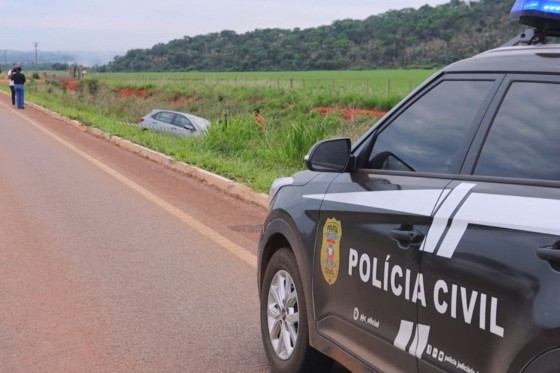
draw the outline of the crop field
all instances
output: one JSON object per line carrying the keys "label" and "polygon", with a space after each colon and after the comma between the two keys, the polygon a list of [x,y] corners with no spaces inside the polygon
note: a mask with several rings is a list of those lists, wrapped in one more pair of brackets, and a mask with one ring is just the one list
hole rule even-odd
{"label": "crop field", "polygon": [[174,86],[186,84],[202,84],[211,85],[256,87],[303,90],[338,90],[358,92],[365,94],[385,95],[389,96],[395,94],[402,95],[408,93],[436,71],[434,70],[375,70],[371,71],[316,71],[294,72],[230,72],[202,73],[198,72],[178,73],[114,73],[102,74],[96,77],[107,84],[115,86],[122,85],[142,87],[146,85],[163,86]]}
{"label": "crop field", "polygon": [[[377,119],[435,71],[429,70],[382,70],[376,71],[230,73],[91,73],[78,81],[43,73],[45,79],[31,80],[27,85],[26,99],[71,118],[169,155],[180,161],[192,164],[245,184],[260,192],[266,192],[273,179],[304,169],[303,157],[314,143],[325,138],[348,137],[354,140],[375,123]],[[192,113],[212,121],[208,134],[194,138],[179,138],[142,131],[136,125],[138,119],[156,108]],[[265,123],[259,126],[254,115],[254,109],[260,109]]]}

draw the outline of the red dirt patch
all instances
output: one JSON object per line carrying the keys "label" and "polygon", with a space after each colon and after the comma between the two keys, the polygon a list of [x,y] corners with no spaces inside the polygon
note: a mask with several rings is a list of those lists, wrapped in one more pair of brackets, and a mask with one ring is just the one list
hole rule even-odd
{"label": "red dirt patch", "polygon": [[63,86],[72,91],[74,91],[77,89],[78,83],[76,80],[72,79],[62,79],[61,82]]}
{"label": "red dirt patch", "polygon": [[140,89],[138,90],[134,89],[130,89],[122,88],[117,91],[118,96],[121,98],[135,97],[139,97],[143,98],[147,97],[149,93],[148,89]]}
{"label": "red dirt patch", "polygon": [[326,107],[319,107],[315,110],[321,115],[327,115],[333,112],[340,112],[343,118],[347,120],[351,120],[356,116],[371,116],[380,118],[386,114],[386,112],[377,110],[367,109],[348,108]]}

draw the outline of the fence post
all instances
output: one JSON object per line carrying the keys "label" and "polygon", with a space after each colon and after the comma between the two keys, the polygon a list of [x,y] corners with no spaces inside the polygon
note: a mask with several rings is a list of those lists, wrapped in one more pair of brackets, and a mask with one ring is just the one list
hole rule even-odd
{"label": "fence post", "polygon": [[293,80],[294,79],[290,78],[290,88],[294,89],[293,88]]}
{"label": "fence post", "polygon": [[387,96],[389,97],[391,93],[391,79],[388,79],[387,82]]}

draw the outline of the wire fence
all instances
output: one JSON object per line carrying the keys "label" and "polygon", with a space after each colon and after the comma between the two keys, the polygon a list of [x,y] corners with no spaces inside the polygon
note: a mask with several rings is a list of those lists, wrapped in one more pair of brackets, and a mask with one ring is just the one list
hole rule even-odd
{"label": "wire fence", "polygon": [[200,82],[206,85],[215,86],[225,85],[232,86],[260,87],[267,88],[298,90],[302,91],[309,90],[352,91],[371,94],[384,94],[388,96],[408,94],[418,86],[424,80],[414,80],[410,79],[406,80],[392,79],[377,80],[373,79],[363,80],[339,79],[259,79],[238,78],[234,79],[195,79],[185,81]]}
{"label": "wire fence", "polygon": [[423,82],[433,72],[422,70],[418,71],[398,71],[350,72],[344,71],[337,74],[330,72],[318,73],[313,76],[302,76],[296,73],[291,75],[287,73],[263,73],[259,77],[251,73],[236,75],[229,73],[204,74],[200,73],[126,73],[90,74],[90,77],[96,77],[113,85],[132,85],[151,84],[159,86],[173,86],[202,85],[208,88],[219,88],[220,86],[258,88],[269,88],[299,91],[323,91],[366,94],[374,94],[378,96],[406,95]]}

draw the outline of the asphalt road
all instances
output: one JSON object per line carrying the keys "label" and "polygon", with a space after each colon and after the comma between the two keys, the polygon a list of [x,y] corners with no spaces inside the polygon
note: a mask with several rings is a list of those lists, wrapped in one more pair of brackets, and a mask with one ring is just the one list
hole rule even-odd
{"label": "asphalt road", "polygon": [[0,94],[0,372],[115,372],[126,371],[155,372],[267,372],[268,368],[260,341],[255,266],[258,229],[265,216],[264,209],[228,196],[224,193],[80,131],[28,106],[25,111],[13,109],[6,96]]}

